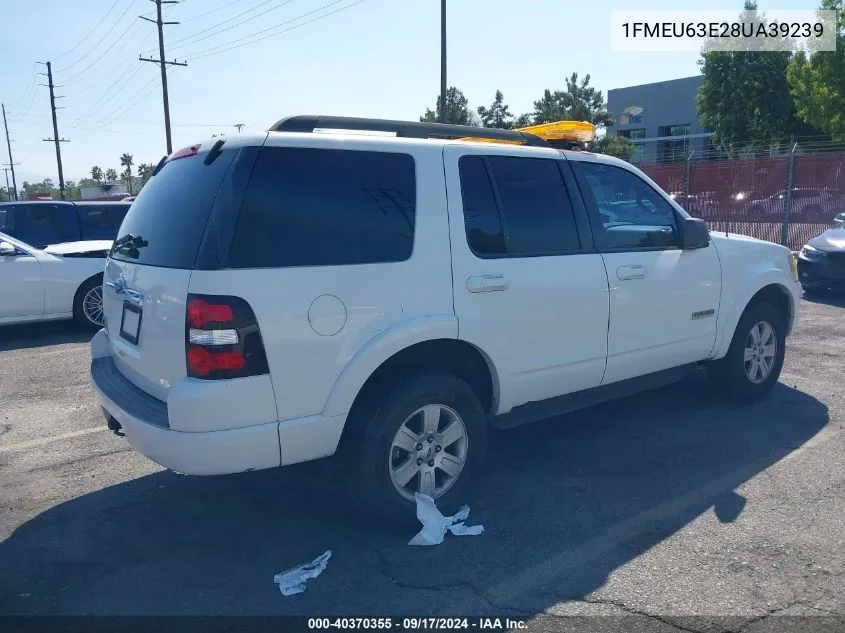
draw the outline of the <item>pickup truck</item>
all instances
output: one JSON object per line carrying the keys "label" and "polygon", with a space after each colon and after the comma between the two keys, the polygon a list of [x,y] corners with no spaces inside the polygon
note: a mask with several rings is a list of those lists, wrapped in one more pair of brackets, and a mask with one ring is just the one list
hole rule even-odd
{"label": "pickup truck", "polygon": [[0,203],[0,231],[8,235],[38,248],[53,244],[92,240],[114,240],[123,219],[132,202],[44,201],[26,201],[22,202]]}

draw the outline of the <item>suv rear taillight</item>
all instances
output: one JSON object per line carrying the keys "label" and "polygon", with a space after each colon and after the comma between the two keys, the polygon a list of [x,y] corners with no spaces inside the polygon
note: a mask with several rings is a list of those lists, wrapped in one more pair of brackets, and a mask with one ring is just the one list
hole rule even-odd
{"label": "suv rear taillight", "polygon": [[239,297],[189,294],[187,299],[185,335],[187,375],[194,378],[207,379],[226,379],[260,375],[269,373],[265,351],[259,327],[253,311],[247,302]]}

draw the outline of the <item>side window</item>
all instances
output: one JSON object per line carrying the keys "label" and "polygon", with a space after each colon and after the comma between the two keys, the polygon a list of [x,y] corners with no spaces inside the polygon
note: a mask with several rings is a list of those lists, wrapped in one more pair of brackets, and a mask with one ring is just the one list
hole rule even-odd
{"label": "side window", "polygon": [[74,239],[67,225],[66,219],[62,214],[62,209],[56,204],[25,204],[17,206],[15,215],[16,231],[22,240],[36,247],[43,247],[47,245],[69,241]]}
{"label": "side window", "polygon": [[580,246],[573,210],[556,160],[502,156],[465,156],[459,162],[467,238],[470,248],[479,256],[505,254],[514,256],[549,255],[578,251]]}
{"label": "side window", "polygon": [[674,209],[653,187],[633,173],[623,168],[604,164],[578,161],[574,165],[586,184],[585,196],[597,214],[593,225],[597,241],[602,248],[626,250],[678,247],[680,243]]}
{"label": "side window", "polygon": [[80,223],[83,239],[97,238],[103,235],[110,233],[113,229],[107,214],[107,207],[96,205],[80,205],[76,207]]}
{"label": "side window", "polygon": [[229,267],[237,268],[324,266],[405,261],[410,258],[413,248],[416,200],[415,164],[411,155],[383,152],[266,147],[261,150],[248,185],[231,246]]}
{"label": "side window", "polygon": [[473,252],[480,255],[506,254],[507,250],[500,215],[492,185],[489,178],[487,166],[484,158],[480,156],[463,156],[459,162],[465,228],[468,244]]}

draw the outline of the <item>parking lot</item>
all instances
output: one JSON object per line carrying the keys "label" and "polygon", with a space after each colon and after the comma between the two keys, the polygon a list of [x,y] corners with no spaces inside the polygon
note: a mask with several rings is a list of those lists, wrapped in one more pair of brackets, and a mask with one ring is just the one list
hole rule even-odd
{"label": "parking lot", "polygon": [[[724,404],[701,379],[493,436],[489,466],[466,523],[486,526],[481,537],[448,537],[437,548],[408,547],[413,531],[402,532],[353,513],[337,497],[333,480],[338,474],[325,462],[227,477],[189,478],[165,471],[132,450],[124,439],[109,433],[88,386],[89,335],[62,323],[0,329],[0,614],[130,614],[489,615],[534,620],[536,628],[554,630],[564,615],[634,615],[649,631],[704,630],[735,616],[728,629],[753,631],[782,615],[821,615],[829,631],[845,624],[845,387],[845,300],[804,301],[799,325],[790,340],[781,382],[764,402],[747,408]],[[326,570],[300,596],[282,597],[272,580],[275,573],[311,560],[329,548],[334,552]]]}

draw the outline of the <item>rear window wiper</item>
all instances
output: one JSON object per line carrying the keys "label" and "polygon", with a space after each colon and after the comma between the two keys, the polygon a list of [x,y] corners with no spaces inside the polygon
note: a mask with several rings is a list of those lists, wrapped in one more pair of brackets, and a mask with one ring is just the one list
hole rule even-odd
{"label": "rear window wiper", "polygon": [[127,255],[136,259],[138,249],[148,246],[148,241],[144,240],[141,236],[136,236],[130,233],[129,233],[116,240],[113,245],[112,250],[113,253],[127,251]]}

